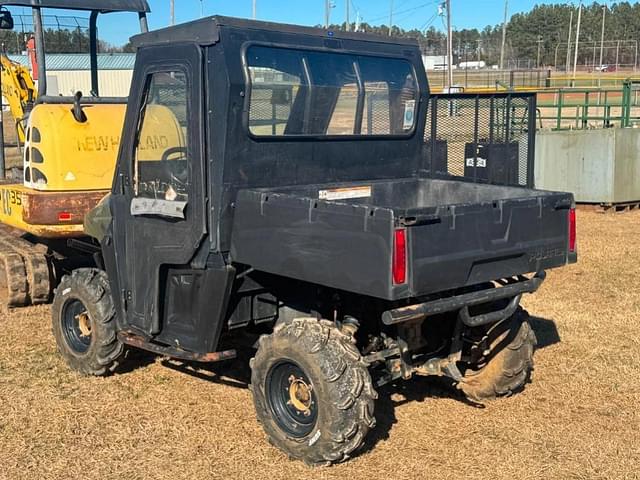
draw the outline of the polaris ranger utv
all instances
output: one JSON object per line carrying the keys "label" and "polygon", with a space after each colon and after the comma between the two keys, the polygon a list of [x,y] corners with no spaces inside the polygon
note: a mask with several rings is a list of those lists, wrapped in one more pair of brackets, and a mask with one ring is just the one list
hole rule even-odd
{"label": "polaris ranger utv", "polygon": [[[86,219],[84,249],[95,257],[96,268],[75,270],[61,280],[53,306],[53,329],[61,354],[73,369],[87,375],[106,375],[115,370],[129,346],[188,361],[209,362],[231,359],[246,338],[253,348],[251,385],[257,416],[272,443],[292,457],[314,465],[340,462],[352,456],[375,423],[374,404],[379,386],[417,374],[447,377],[471,399],[482,401],[516,391],[526,383],[532,367],[535,336],[519,303],[523,294],[534,292],[545,278],[545,270],[576,262],[574,199],[569,194],[434,178],[424,174],[424,136],[429,90],[419,48],[412,41],[215,17],[133,37],[138,52],[112,192]],[[178,134],[166,135],[168,122],[180,126]]]}

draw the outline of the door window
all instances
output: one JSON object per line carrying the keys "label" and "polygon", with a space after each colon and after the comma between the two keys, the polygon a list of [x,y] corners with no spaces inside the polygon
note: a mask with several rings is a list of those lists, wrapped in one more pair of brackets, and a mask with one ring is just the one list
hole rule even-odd
{"label": "door window", "polygon": [[187,202],[190,182],[189,164],[190,151],[188,142],[190,125],[188,100],[189,96],[188,78],[183,71],[155,72],[148,77],[145,98],[141,110],[134,155],[135,168],[134,189],[136,197],[170,201]]}

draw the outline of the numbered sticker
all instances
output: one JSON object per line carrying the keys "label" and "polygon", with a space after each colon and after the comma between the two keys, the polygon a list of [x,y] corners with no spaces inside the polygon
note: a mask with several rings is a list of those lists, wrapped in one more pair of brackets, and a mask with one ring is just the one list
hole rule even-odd
{"label": "numbered sticker", "polygon": [[18,206],[18,207],[22,205],[22,199],[21,192],[13,190],[1,189],[0,192],[0,201],[4,215],[10,216],[12,213],[12,206]]}

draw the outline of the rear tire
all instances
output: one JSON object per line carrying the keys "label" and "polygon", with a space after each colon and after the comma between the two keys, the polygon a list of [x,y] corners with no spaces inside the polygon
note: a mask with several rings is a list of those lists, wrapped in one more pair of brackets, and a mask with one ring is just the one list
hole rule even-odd
{"label": "rear tire", "polygon": [[523,389],[525,385],[530,379],[533,368],[533,356],[536,345],[536,337],[530,325],[528,313],[520,307],[514,315],[496,327],[494,332],[489,333],[489,350],[487,355],[480,358],[476,364],[468,366],[460,386],[465,395],[472,400],[481,402],[504,396],[508,396]]}
{"label": "rear tire", "polygon": [[362,444],[366,435],[375,424],[373,413],[376,395],[367,366],[348,335],[341,332],[330,322],[306,318],[280,324],[275,327],[273,334],[260,337],[257,354],[251,361],[252,374],[251,385],[257,416],[271,443],[287,454],[290,458],[302,460],[309,465],[326,465],[347,460]]}
{"label": "rear tire", "polygon": [[85,375],[106,376],[114,371],[124,354],[124,346],[117,338],[117,332],[114,307],[108,280],[105,272],[95,269],[78,269],[63,277],[56,291],[52,308],[52,329],[60,353],[70,367],[74,370]]}

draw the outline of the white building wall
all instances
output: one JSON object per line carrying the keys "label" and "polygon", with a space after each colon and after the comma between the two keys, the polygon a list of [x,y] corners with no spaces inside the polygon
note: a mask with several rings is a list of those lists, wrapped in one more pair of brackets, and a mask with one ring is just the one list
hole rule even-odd
{"label": "white building wall", "polygon": [[[90,95],[91,85],[91,75],[90,71],[76,70],[78,71],[48,71],[46,76],[54,81],[48,81],[48,95],[61,95],[66,96],[73,95],[79,90],[86,96]],[[107,70],[99,72],[99,80],[100,96],[107,97],[111,96],[118,97],[124,97],[128,96],[133,74],[133,70]]]}

